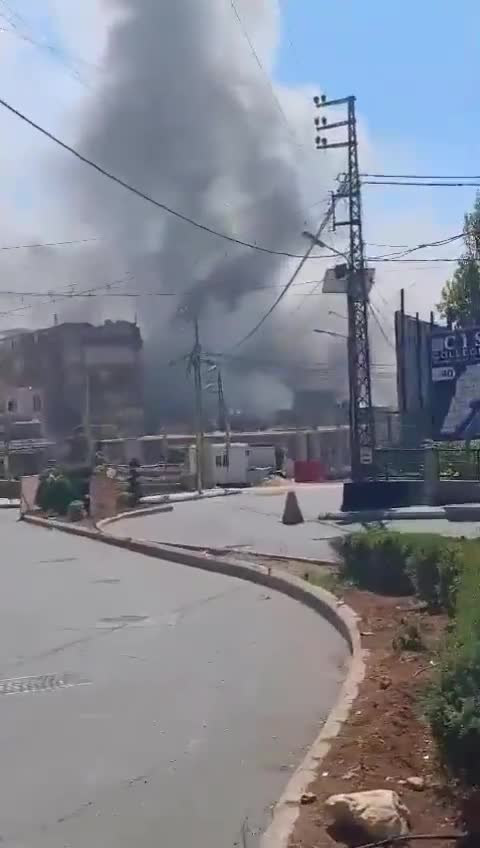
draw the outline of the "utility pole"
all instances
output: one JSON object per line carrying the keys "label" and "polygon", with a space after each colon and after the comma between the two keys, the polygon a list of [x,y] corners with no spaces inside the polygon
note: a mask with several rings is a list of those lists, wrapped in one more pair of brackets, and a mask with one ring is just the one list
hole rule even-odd
{"label": "utility pole", "polygon": [[83,416],[85,437],[87,445],[87,464],[92,464],[94,460],[94,455],[92,434],[91,413],[91,381],[89,369],[84,351],[83,361],[85,376],[84,414]]}
{"label": "utility pole", "polygon": [[217,365],[217,381],[218,403],[218,427],[221,432],[225,432],[227,467],[230,465],[230,445],[231,441],[230,426],[228,410],[225,400],[222,372],[220,366]]}
{"label": "utility pole", "polygon": [[194,346],[190,358],[190,366],[193,371],[194,376],[195,406],[195,425],[196,447],[196,482],[198,494],[201,494],[203,489],[203,461],[204,437],[203,392],[201,366],[202,362],[202,350],[200,342],[199,323],[197,314],[194,318]]}
{"label": "utility pole", "polygon": [[349,211],[347,220],[335,220],[335,227],[349,226],[349,249],[347,277],[348,333],[348,359],[350,406],[350,436],[352,471],[352,480],[359,481],[373,476],[375,453],[375,436],[371,384],[370,354],[368,332],[368,289],[362,229],[361,185],[359,171],[357,127],[354,96],[327,101],[326,96],[313,98],[317,108],[346,105],[348,112],[347,120],[337,121],[329,124],[325,117],[314,119],[318,132],[347,127],[348,141],[330,142],[319,134],[316,139],[317,149],[346,148],[348,153],[348,170],[346,183],[335,195],[335,199],[347,199]]}

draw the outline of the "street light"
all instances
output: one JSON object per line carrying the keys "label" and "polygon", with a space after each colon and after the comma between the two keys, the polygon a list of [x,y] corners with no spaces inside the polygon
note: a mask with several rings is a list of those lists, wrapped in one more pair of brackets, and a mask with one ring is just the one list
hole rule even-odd
{"label": "street light", "polygon": [[343,339],[348,341],[348,336],[344,334],[339,333],[332,331],[320,329],[314,329],[313,332],[326,335]]}
{"label": "street light", "polygon": [[348,258],[346,254],[329,245],[308,231],[303,231],[302,234],[305,238],[309,239],[312,243],[322,248],[330,250],[334,254],[339,256],[348,261]]}

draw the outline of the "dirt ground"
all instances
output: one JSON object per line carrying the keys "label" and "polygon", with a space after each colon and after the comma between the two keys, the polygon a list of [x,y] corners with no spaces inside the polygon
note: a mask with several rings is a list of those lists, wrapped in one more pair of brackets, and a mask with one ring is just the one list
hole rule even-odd
{"label": "dirt ground", "polygon": [[[356,590],[348,590],[343,595],[344,599],[361,617],[362,642],[368,651],[367,673],[349,719],[320,767],[319,776],[310,788],[317,801],[303,807],[289,848],[330,848],[347,845],[361,845],[366,839],[343,841],[339,835],[330,833],[324,811],[324,801],[332,794],[372,789],[395,789],[410,811],[412,833],[441,834],[460,832],[458,806],[437,761],[435,747],[426,724],[422,721],[419,697],[433,670],[432,652],[446,626],[446,618],[419,611],[417,603],[412,599],[385,598]],[[392,641],[405,628],[405,624],[417,624],[427,649],[417,653],[393,650]],[[404,782],[411,776],[424,778],[425,788],[421,791],[412,789]],[[452,843],[424,839],[421,846],[432,848]]]}

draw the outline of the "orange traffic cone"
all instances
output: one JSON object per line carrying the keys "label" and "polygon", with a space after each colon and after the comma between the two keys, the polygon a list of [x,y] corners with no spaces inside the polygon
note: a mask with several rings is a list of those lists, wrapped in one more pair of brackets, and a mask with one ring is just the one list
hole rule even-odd
{"label": "orange traffic cone", "polygon": [[287,495],[282,519],[282,523],[286,525],[296,525],[304,522],[304,518],[300,509],[295,491],[289,491]]}

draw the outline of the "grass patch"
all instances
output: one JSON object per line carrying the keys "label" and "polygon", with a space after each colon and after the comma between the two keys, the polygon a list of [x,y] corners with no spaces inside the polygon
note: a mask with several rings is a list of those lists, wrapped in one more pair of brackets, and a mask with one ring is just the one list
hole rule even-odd
{"label": "grass patch", "polygon": [[336,595],[340,594],[343,584],[337,571],[329,568],[323,571],[315,570],[309,570],[304,573],[304,580],[315,586],[322,588]]}

